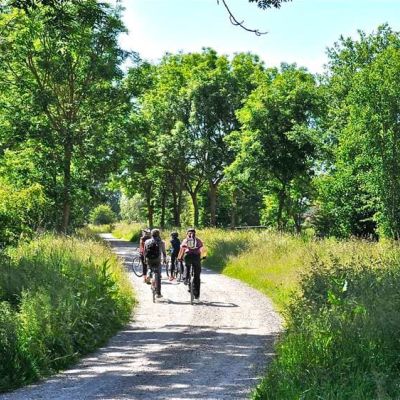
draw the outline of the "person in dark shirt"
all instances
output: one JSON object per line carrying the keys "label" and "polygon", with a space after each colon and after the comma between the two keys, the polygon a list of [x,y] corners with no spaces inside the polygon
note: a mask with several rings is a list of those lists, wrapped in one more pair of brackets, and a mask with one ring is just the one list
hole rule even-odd
{"label": "person in dark shirt", "polygon": [[171,236],[170,245],[171,267],[171,275],[169,279],[170,281],[174,279],[175,267],[177,268],[181,268],[181,274],[183,271],[183,265],[181,261],[178,261],[179,262],[179,266],[177,265],[177,260],[180,249],[181,243],[179,239],[178,234],[177,232],[172,232],[170,236]]}
{"label": "person in dark shirt", "polygon": [[157,229],[152,229],[151,234],[151,238],[145,241],[144,248],[144,256],[148,267],[155,275],[156,284],[157,298],[161,298],[161,257],[163,258],[163,262],[165,263],[166,257],[165,244],[160,235],[160,231]]}

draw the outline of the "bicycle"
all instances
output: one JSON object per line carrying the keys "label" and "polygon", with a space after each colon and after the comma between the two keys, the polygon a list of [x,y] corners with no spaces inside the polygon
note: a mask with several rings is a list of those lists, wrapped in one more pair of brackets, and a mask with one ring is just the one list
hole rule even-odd
{"label": "bicycle", "polygon": [[132,271],[133,271],[136,276],[141,277],[143,276],[143,263],[140,255],[134,255],[131,259],[130,263]]}
{"label": "bicycle", "polygon": [[[170,255],[169,257],[168,255],[166,262],[166,272],[168,277],[176,278],[178,282],[181,281],[182,277],[182,272],[180,262],[175,257],[174,264],[175,265],[172,264]],[[174,265],[173,271],[172,273],[172,268]]]}
{"label": "bicycle", "polygon": [[[190,273],[188,277],[187,274],[187,267],[185,263],[185,270],[184,272],[185,280],[187,276],[187,278],[186,282],[188,286],[188,290],[190,293],[190,302],[193,306],[195,298],[194,295],[192,288],[192,286],[194,275],[194,269],[193,263],[190,267]],[[203,260],[207,257],[202,257],[201,260]],[[200,274],[201,272],[201,264],[200,266]]]}
{"label": "bicycle", "polygon": [[158,267],[151,267],[149,266],[150,275],[151,283],[150,288],[151,286],[152,298],[154,304],[157,295],[157,291],[158,273]]}
{"label": "bicycle", "polygon": [[194,303],[194,294],[192,288],[192,282],[194,274],[194,270],[193,266],[191,266],[189,275],[187,278],[187,268],[185,264],[184,270],[184,274],[190,295],[190,304],[193,305]]}

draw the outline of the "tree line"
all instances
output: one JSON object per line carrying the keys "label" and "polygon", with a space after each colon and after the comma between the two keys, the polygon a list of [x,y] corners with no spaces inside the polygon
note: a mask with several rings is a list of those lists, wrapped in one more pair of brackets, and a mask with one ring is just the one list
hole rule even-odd
{"label": "tree line", "polygon": [[283,63],[279,68],[269,68],[255,54],[241,53],[228,57],[208,48],[196,53],[167,54],[157,63],[150,63],[119,48],[118,35],[126,31],[121,19],[122,8],[93,0],[81,1],[3,1],[0,12],[0,241],[11,242],[40,228],[67,231],[84,223],[93,206],[106,202],[118,207],[121,191],[127,199],[136,199],[149,226],[179,226],[187,223],[204,226],[267,225],[277,229],[299,232],[308,226],[319,235],[345,237],[349,235],[398,238],[400,234],[399,170],[400,106],[400,35],[385,24],[369,35],[361,32],[356,40],[342,37],[328,50],[328,64],[324,74],[315,75],[300,67]]}

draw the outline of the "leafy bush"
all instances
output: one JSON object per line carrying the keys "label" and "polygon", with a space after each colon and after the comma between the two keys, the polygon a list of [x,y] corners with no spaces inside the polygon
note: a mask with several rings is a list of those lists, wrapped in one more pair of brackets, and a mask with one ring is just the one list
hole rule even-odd
{"label": "leafy bush", "polygon": [[89,216],[90,220],[91,223],[95,225],[102,225],[111,224],[116,221],[116,216],[109,205],[103,204],[102,204],[93,209]]}
{"label": "leafy bush", "polygon": [[36,230],[42,225],[44,217],[44,211],[48,205],[48,199],[45,197],[43,189],[38,183],[23,189],[16,189],[0,180],[0,241],[3,245],[16,244],[20,238],[31,238]]}
{"label": "leafy bush", "polygon": [[133,303],[131,287],[117,258],[106,247],[91,241],[81,242],[72,238],[58,238],[47,236],[9,251],[9,259],[5,258],[0,265],[0,362],[3,356],[7,361],[2,362],[0,366],[0,392],[31,381],[65,367],[79,356],[93,350],[103,343],[125,323],[129,320]]}
{"label": "leafy bush", "polygon": [[13,386],[13,378],[9,371],[13,371],[17,372],[18,368],[18,346],[16,313],[12,309],[8,302],[2,301],[0,304],[0,388],[8,388]]}

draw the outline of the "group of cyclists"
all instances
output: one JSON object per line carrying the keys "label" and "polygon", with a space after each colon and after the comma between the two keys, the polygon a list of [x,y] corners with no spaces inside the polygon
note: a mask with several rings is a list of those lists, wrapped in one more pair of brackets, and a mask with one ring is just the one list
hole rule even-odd
{"label": "group of cyclists", "polygon": [[[194,299],[198,301],[200,294],[201,259],[204,258],[204,247],[203,243],[196,235],[196,230],[193,228],[189,228],[186,233],[186,237],[181,242],[177,232],[172,232],[170,236],[170,244],[169,251],[170,253],[171,271],[169,279],[173,281],[175,274],[175,267],[180,268],[186,286],[190,280],[190,275],[192,272],[193,280],[188,290],[193,290]],[[145,283],[150,283],[150,272],[156,272],[156,283],[157,297],[161,299],[161,270],[162,262],[166,263],[167,254],[165,243],[161,238],[160,229],[144,229],[140,238],[139,251],[140,256],[143,266],[143,279]],[[184,262],[185,268],[183,267]]]}

